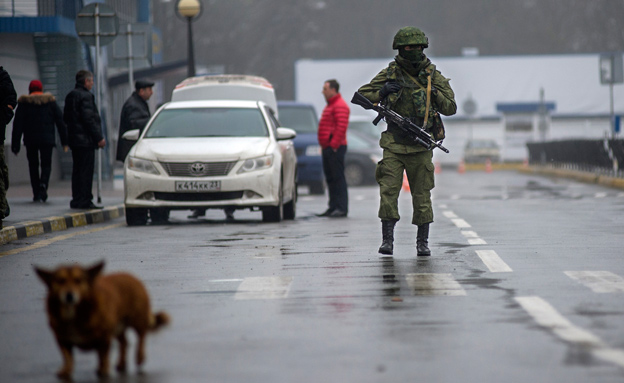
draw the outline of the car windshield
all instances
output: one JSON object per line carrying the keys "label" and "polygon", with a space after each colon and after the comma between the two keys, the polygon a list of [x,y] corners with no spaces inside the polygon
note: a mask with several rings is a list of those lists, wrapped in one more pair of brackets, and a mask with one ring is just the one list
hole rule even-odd
{"label": "car windshield", "polygon": [[382,130],[380,127],[376,126],[370,121],[350,121],[349,124],[348,129],[353,131],[357,131],[370,137],[378,139],[381,135]]}
{"label": "car windshield", "polygon": [[347,141],[349,149],[366,149],[373,148],[377,147],[374,142],[355,133],[347,131]]}
{"label": "car windshield", "polygon": [[281,107],[279,110],[279,119],[281,124],[285,127],[293,129],[298,133],[316,133],[318,126],[315,114],[312,109],[305,107]]}
{"label": "car windshield", "polygon": [[259,109],[251,108],[183,108],[179,109],[167,109],[160,112],[149,127],[145,138],[172,138],[195,137],[265,137],[269,135],[265,121]]}

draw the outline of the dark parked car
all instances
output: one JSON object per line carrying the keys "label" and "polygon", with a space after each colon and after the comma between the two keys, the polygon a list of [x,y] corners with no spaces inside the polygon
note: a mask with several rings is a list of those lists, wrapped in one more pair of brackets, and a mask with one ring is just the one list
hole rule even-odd
{"label": "dark parked car", "polygon": [[355,116],[351,115],[349,122],[348,130],[357,132],[365,135],[372,139],[377,141],[381,138],[381,134],[386,128],[386,122],[382,120],[376,125],[373,124],[374,117],[366,116]]}
{"label": "dark parked car", "polygon": [[317,140],[318,121],[316,112],[313,105],[291,101],[278,101],[278,111],[280,123],[282,126],[290,128],[297,132],[297,137],[293,140],[298,162],[298,185],[307,185],[311,194],[323,194],[325,190],[324,177],[322,165],[321,148]]}
{"label": "dark parked car", "polygon": [[382,159],[383,153],[382,149],[379,147],[378,140],[373,139],[369,136],[354,130],[347,129],[347,152],[345,158],[345,177],[349,186],[354,186],[376,184],[375,171],[377,163]]}

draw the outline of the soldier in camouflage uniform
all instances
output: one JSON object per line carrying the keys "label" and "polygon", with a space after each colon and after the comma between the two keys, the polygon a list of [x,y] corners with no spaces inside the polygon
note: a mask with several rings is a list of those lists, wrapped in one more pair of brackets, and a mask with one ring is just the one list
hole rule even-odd
{"label": "soldier in camouflage uniform", "polygon": [[[456,101],[448,80],[440,73],[422,51],[428,47],[428,39],[422,31],[414,27],[406,27],[399,30],[394,38],[393,49],[398,49],[399,53],[389,65],[375,76],[371,82],[362,87],[357,91],[374,103],[382,102],[397,113],[407,118],[433,135],[436,140],[444,139],[444,131],[439,114],[452,115],[456,113]],[[383,241],[378,253],[389,255],[393,254],[394,228],[396,223],[400,218],[398,210],[398,199],[402,184],[404,170],[407,176],[412,196],[413,209],[412,224],[418,225],[416,247],[418,256],[429,256],[431,253],[428,247],[429,226],[433,219],[431,192],[434,186],[434,166],[432,162],[433,153],[406,137],[400,128],[390,123],[386,131],[382,133],[380,145],[383,150],[383,159],[377,164],[376,179],[380,187],[380,206],[378,215],[381,220]]]}

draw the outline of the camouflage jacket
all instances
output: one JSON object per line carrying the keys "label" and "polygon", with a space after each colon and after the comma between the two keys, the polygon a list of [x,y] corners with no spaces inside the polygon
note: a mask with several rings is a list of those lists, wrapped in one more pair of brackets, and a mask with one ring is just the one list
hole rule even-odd
{"label": "camouflage jacket", "polygon": [[[426,113],[428,113],[427,130],[431,129],[438,113],[449,116],[456,113],[457,106],[454,97],[454,93],[449,83],[450,79],[445,78],[427,58],[416,68],[400,56],[396,56],[394,61],[376,75],[370,83],[359,88],[358,92],[374,103],[380,102],[379,90],[389,81],[397,81],[402,87],[400,91],[389,95],[386,100],[387,105],[401,116],[411,118],[417,125],[422,125]],[[395,131],[385,131],[380,142],[381,147],[396,153],[412,153],[426,150],[426,149],[405,138],[402,134]],[[432,92],[429,110],[426,112],[426,89],[429,75],[431,78],[431,84],[438,92]]]}

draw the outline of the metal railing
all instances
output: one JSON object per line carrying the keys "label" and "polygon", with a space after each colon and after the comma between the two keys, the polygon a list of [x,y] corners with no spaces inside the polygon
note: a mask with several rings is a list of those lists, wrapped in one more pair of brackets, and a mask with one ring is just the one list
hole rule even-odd
{"label": "metal railing", "polygon": [[624,178],[624,139],[601,139],[599,140],[568,140],[532,143],[527,144],[529,155],[529,163],[532,165],[549,166],[557,168],[590,172]]}

